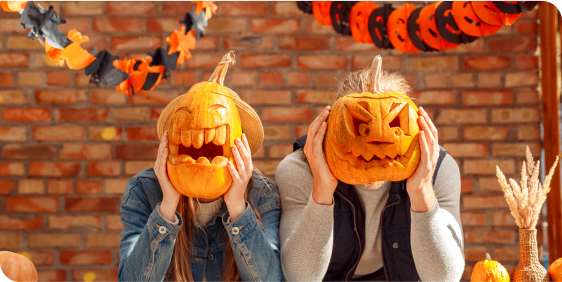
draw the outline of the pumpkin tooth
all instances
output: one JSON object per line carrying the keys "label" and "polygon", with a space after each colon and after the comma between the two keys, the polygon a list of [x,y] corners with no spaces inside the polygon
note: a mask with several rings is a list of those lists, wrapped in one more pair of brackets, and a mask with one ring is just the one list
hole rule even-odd
{"label": "pumpkin tooth", "polygon": [[226,157],[220,156],[218,156],[214,158],[211,164],[219,166],[226,166],[228,159]]}
{"label": "pumpkin tooth", "polygon": [[181,144],[181,133],[180,129],[178,125],[174,123],[172,126],[171,139],[173,143],[178,145]]}
{"label": "pumpkin tooth", "polygon": [[211,129],[205,129],[205,144],[207,144],[213,140],[215,136],[215,129],[213,128]]}
{"label": "pumpkin tooth", "polygon": [[178,155],[176,154],[170,154],[168,158],[169,163],[173,165],[177,164],[178,162]]}
{"label": "pumpkin tooth", "polygon": [[215,145],[224,145],[226,140],[226,125],[223,125],[216,128],[215,133],[214,139],[212,140]]}
{"label": "pumpkin tooth", "polygon": [[204,142],[204,134],[203,129],[199,129],[195,130],[192,130],[192,142],[193,146],[197,149],[200,149],[202,146]]}
{"label": "pumpkin tooth", "polygon": [[192,134],[191,130],[185,130],[181,132],[181,142],[183,145],[183,146],[187,148],[191,147],[192,143]]}
{"label": "pumpkin tooth", "polygon": [[199,157],[196,162],[199,164],[210,165],[210,163],[208,159],[209,158],[207,158],[203,156],[201,157]]}
{"label": "pumpkin tooth", "polygon": [[170,156],[171,155],[177,155],[179,150],[179,144],[174,144],[173,142],[169,142],[168,147]]}
{"label": "pumpkin tooth", "polygon": [[188,163],[190,159],[194,162],[195,162],[191,157],[191,156],[183,154],[181,155],[180,155],[179,159],[181,163]]}

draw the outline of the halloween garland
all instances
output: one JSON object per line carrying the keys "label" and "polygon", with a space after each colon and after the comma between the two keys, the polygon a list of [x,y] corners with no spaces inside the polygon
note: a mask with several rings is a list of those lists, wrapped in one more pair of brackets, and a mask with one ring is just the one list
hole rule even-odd
{"label": "halloween garland", "polygon": [[460,45],[472,42],[479,37],[494,34],[503,26],[508,26],[512,24],[520,17],[521,13],[530,11],[537,5],[539,1],[439,1],[416,8],[410,3],[406,3],[400,8],[396,8],[387,3],[380,6],[370,1],[357,2],[349,1],[297,1],[297,6],[302,12],[313,15],[316,21],[321,25],[332,26],[337,33],[344,35],[351,35],[357,43],[373,43],[380,49],[395,49],[404,53],[412,53],[451,49],[455,48]]}
{"label": "halloween garland", "polygon": [[191,1],[196,3],[195,11],[187,12],[180,23],[186,25],[175,31],[165,40],[168,44],[167,48],[159,47],[153,52],[149,52],[147,58],[124,59],[120,60],[118,56],[110,54],[107,50],[98,51],[94,46],[91,54],[80,46],[83,42],[88,42],[89,38],[75,29],[69,31],[67,35],[58,30],[58,25],[66,23],[66,19],[60,19],[51,5],[47,10],[31,1],[0,1],[0,5],[5,12],[20,12],[20,21],[22,28],[31,30],[27,36],[30,39],[37,39],[44,45],[47,56],[52,59],[57,66],[62,66],[66,63],[67,67],[74,70],[84,69],[86,75],[91,76],[89,82],[98,86],[107,86],[114,87],[124,94],[129,95],[154,89],[158,85],[162,78],[170,77],[170,71],[191,57],[190,50],[195,49],[197,40],[207,33],[203,27],[207,26],[207,22],[217,10],[217,6],[211,1]]}

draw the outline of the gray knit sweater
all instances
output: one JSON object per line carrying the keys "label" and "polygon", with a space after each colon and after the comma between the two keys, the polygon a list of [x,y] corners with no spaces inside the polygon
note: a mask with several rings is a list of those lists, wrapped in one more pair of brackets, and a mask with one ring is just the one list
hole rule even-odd
{"label": "gray knit sweater", "polygon": [[[276,174],[276,179],[281,197],[282,209],[280,228],[281,259],[284,276],[287,281],[321,281],[327,270],[332,253],[333,233],[333,205],[320,205],[312,199],[313,177],[304,153],[299,150],[287,156],[279,165]],[[460,174],[457,164],[452,157],[447,155],[440,166],[434,187],[437,200],[431,210],[421,213],[411,212],[411,247],[417,271],[422,281],[459,281],[464,270],[463,236],[460,221],[459,203],[460,199]],[[382,267],[381,235],[379,218],[387,198],[390,185],[387,181],[376,190],[367,190],[361,186],[354,186],[362,202],[366,217],[366,235],[365,249],[362,255],[355,275],[363,275],[371,273]]]}

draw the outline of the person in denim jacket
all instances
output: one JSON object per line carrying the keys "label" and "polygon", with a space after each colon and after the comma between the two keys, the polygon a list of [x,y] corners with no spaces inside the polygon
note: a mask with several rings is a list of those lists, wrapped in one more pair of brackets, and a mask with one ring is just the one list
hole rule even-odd
{"label": "person in denim jacket", "polygon": [[[233,179],[232,185],[224,195],[216,199],[195,199],[182,195],[175,189],[168,176],[166,169],[166,164],[170,151],[168,143],[168,132],[163,132],[154,168],[149,168],[132,177],[128,183],[121,202],[122,221],[124,225],[119,249],[120,259],[118,274],[119,281],[234,281],[282,281],[279,247],[280,200],[276,184],[253,168],[251,156],[252,149],[245,134],[235,140],[235,144],[231,149],[237,168],[229,161],[227,167]],[[264,138],[262,134],[258,147]],[[239,99],[232,90],[234,98]]]}

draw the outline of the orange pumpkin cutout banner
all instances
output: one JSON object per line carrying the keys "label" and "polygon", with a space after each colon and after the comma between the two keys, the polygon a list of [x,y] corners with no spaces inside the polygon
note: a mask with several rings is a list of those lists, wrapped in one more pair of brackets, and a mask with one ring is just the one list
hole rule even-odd
{"label": "orange pumpkin cutout banner", "polygon": [[[520,17],[521,13],[530,11],[536,7],[539,1],[438,1],[421,7],[416,4],[405,4],[402,8],[396,9],[390,4],[377,5],[370,1],[354,2],[343,2],[333,1],[339,5],[333,5],[331,1],[297,1],[298,8],[305,13],[312,13],[316,22],[322,25],[331,25],[337,33],[348,35],[342,31],[341,24],[330,19],[330,15],[336,14],[341,19],[349,19],[349,24],[352,36],[356,42],[366,44],[373,44],[382,49],[396,49],[404,53],[428,52],[432,51],[452,49],[464,44],[470,43],[479,37],[494,34],[504,25],[510,26]],[[339,3],[346,3],[346,9],[341,9]],[[337,11],[329,11],[335,7]]]}

